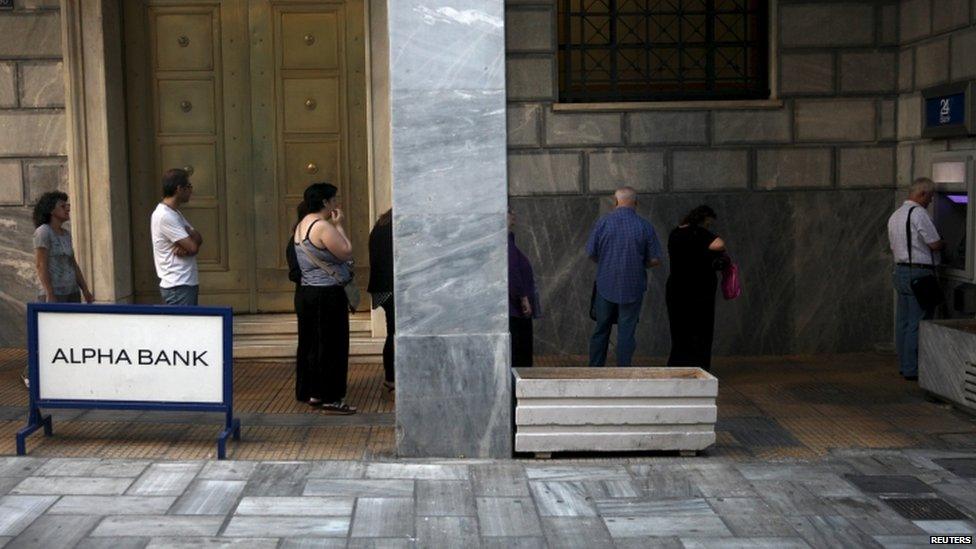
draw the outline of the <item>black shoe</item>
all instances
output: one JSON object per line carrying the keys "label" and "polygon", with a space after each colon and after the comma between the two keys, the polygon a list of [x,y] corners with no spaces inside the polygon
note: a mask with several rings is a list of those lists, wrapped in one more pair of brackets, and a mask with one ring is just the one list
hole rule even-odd
{"label": "black shoe", "polygon": [[916,375],[912,375],[914,376],[903,376],[903,378],[907,381],[918,381],[918,376]]}

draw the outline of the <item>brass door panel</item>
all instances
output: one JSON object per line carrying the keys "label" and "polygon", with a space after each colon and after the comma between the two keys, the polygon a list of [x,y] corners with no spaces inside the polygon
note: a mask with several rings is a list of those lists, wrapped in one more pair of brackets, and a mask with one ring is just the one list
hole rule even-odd
{"label": "brass door panel", "polygon": [[159,117],[158,126],[160,134],[202,134],[211,135],[215,133],[214,90],[214,82],[207,80],[160,80],[157,85],[158,89]]}
{"label": "brass door panel", "polygon": [[310,133],[338,133],[341,128],[339,117],[339,78],[287,78],[283,80],[284,118],[284,131],[289,133],[293,132]]}
{"label": "brass door panel", "polygon": [[160,150],[160,164],[164,166],[181,167],[189,172],[193,186],[193,195],[194,201],[205,199],[216,200],[218,196],[218,190],[216,182],[217,174],[215,169],[216,161],[216,154],[215,145],[211,143],[204,144],[183,144],[161,145]]}
{"label": "brass door panel", "polygon": [[282,13],[280,21],[281,34],[281,69],[306,69],[333,70],[339,67],[338,27],[336,13],[303,12]]}
{"label": "brass door panel", "polygon": [[210,13],[191,14],[182,13],[157,14],[153,25],[157,70],[210,70],[214,69],[213,47],[214,19]]}
{"label": "brass door panel", "polygon": [[134,275],[137,302],[159,302],[149,231],[149,216],[160,200],[160,175],[170,167],[188,168],[194,188],[193,198],[182,208],[189,221],[200,231],[205,241],[198,258],[202,304],[230,305],[238,311],[292,311],[294,286],[288,280],[283,250],[305,187],[311,182],[328,181],[338,186],[355,252],[360,284],[365,284],[364,270],[368,268],[367,239],[370,222],[369,204],[366,57],[366,9],[362,0],[127,0],[123,2]]}
{"label": "brass door panel", "polygon": [[135,291],[137,302],[159,302],[158,283],[153,263],[148,219],[161,198],[161,173],[170,168],[188,168],[194,191],[191,201],[182,208],[189,222],[202,233],[204,243],[197,258],[200,272],[201,303],[230,305],[239,310],[250,310],[252,275],[247,212],[251,202],[250,185],[246,164],[250,143],[247,121],[247,51],[246,8],[246,0],[184,1],[175,0],[129,0],[123,3],[125,28],[127,108]]}
{"label": "brass door panel", "polygon": [[285,188],[285,196],[294,196],[297,203],[307,186],[312,183],[322,181],[331,182],[339,187],[340,199],[344,193],[339,162],[339,142],[293,142],[284,144]]}

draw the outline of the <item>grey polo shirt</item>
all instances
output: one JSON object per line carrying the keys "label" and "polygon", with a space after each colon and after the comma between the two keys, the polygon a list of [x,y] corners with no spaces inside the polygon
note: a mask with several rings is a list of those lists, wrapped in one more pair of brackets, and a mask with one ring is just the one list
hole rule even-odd
{"label": "grey polo shirt", "polygon": [[898,209],[893,212],[888,221],[888,236],[895,263],[909,263],[908,243],[906,241],[906,222],[911,207],[915,208],[911,215],[911,229],[912,263],[931,265],[940,263],[940,252],[933,252],[927,245],[938,242],[941,238],[926,209],[913,201],[907,199]]}

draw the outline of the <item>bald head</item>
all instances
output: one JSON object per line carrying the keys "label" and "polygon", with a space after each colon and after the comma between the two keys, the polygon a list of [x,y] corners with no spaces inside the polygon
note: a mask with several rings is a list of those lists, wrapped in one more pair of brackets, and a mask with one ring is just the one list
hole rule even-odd
{"label": "bald head", "polygon": [[617,188],[614,195],[617,207],[629,207],[633,208],[637,202],[637,194],[636,190],[628,186]]}

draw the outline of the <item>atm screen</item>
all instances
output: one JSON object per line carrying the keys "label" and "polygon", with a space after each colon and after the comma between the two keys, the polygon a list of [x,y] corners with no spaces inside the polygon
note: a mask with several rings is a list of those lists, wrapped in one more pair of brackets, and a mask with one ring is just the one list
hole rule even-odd
{"label": "atm screen", "polygon": [[966,230],[968,203],[968,194],[963,192],[937,192],[933,205],[933,220],[946,245],[942,253],[942,264],[955,269],[966,270]]}

